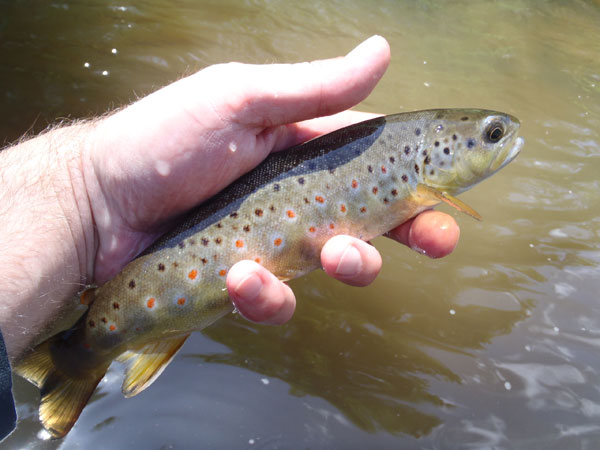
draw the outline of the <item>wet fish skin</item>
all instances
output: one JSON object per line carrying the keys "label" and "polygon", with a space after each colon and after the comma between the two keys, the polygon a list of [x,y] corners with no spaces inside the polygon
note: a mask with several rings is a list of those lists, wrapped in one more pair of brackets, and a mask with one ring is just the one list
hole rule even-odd
{"label": "wet fish skin", "polygon": [[225,288],[225,278],[230,267],[240,260],[253,259],[283,280],[295,278],[320,267],[320,250],[327,240],[338,234],[348,234],[366,240],[382,234],[441,201],[446,201],[469,211],[468,207],[452,197],[479,182],[501,168],[517,156],[524,141],[516,136],[520,125],[515,117],[491,111],[462,109],[458,110],[431,110],[381,117],[347,127],[288,150],[270,155],[263,163],[191,213],[174,229],[128,265],[114,278],[97,289],[85,293],[84,298],[91,303],[88,311],[72,329],[53,337],[40,345],[16,370],[43,390],[39,419],[54,437],[64,436],[73,425],[92,392],[112,361],[117,358],[129,363],[122,389],[126,396],[136,395],[148,386],[163,370],[192,331],[202,329],[233,310]]}

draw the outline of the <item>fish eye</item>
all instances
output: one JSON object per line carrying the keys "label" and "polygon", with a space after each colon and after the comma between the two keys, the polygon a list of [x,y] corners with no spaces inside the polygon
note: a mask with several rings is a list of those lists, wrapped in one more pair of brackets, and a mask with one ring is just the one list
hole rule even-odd
{"label": "fish eye", "polygon": [[488,126],[485,132],[485,137],[488,142],[495,143],[499,141],[503,137],[505,132],[502,124],[498,122],[494,122]]}

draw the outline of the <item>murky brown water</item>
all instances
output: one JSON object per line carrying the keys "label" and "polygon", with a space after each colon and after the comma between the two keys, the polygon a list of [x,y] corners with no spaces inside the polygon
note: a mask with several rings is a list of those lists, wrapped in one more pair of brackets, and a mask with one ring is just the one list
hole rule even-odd
{"label": "murky brown water", "polygon": [[3,447],[10,448],[411,448],[597,448],[600,444],[600,308],[598,299],[600,268],[600,5],[596,2],[572,1],[435,2],[379,1],[286,2],[282,1],[146,1],[133,4],[110,1],[62,2],[0,0],[0,54],[1,104],[0,139],[11,141],[33,126],[36,131],[61,117],[81,117],[104,112],[207,65],[234,60],[257,63],[290,62],[340,55],[371,34],[383,34],[392,45],[393,59],[387,75],[361,108],[386,113],[438,107],[481,107],[506,111],[521,118],[526,145],[522,155],[503,172],[462,197],[485,217],[481,224],[461,215],[462,241],[452,256],[435,262],[380,238],[375,243],[384,254],[385,268],[376,282],[366,289],[348,288],[317,273],[292,283],[300,303],[290,325],[264,328],[232,316],[189,340],[179,357],[150,389],[129,401],[121,398],[119,366],[111,370],[73,431],[60,443],[38,438],[37,391],[22,380],[15,380],[20,426]]}

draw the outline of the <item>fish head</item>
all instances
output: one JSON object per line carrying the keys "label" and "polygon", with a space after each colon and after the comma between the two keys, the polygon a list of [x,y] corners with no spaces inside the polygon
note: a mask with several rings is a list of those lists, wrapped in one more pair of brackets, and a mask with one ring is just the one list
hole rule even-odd
{"label": "fish head", "polygon": [[516,117],[503,113],[485,110],[469,109],[437,110],[423,142],[426,151],[423,160],[423,181],[426,185],[451,194],[459,194],[493,174],[509,163],[519,154],[524,142],[523,138],[518,137],[520,122]]}

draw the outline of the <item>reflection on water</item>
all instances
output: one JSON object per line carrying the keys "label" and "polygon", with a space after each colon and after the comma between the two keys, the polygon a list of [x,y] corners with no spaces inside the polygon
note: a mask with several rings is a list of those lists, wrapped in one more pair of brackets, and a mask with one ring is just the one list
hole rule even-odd
{"label": "reflection on water", "polygon": [[384,270],[375,284],[363,290],[339,285],[318,272],[293,283],[299,302],[296,317],[287,327],[259,327],[233,315],[189,341],[179,356],[153,387],[134,399],[124,400],[119,391],[120,367],[112,368],[71,434],[62,442],[45,442],[36,418],[37,392],[22,380],[15,380],[20,419],[19,428],[5,444],[6,448],[120,448],[124,447],[185,448],[196,442],[210,448],[490,448],[596,448],[600,442],[600,394],[595,386],[600,372],[600,309],[597,296],[600,271],[599,159],[600,155],[600,5],[590,1],[418,2],[377,2],[179,1],[154,0],[133,5],[111,1],[55,2],[0,0],[0,75],[2,82],[0,137],[8,143],[30,128],[36,132],[62,117],[86,117],[123,104],[206,65],[233,60],[256,63],[289,62],[339,55],[375,32],[390,40],[394,57],[385,79],[361,108],[386,113],[434,107],[478,106],[505,111],[521,118],[526,146],[512,166],[463,197],[485,216],[482,223],[459,217],[463,235],[458,250],[446,260],[432,261],[380,239],[374,241],[384,256]]}

